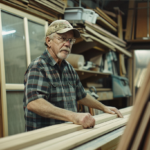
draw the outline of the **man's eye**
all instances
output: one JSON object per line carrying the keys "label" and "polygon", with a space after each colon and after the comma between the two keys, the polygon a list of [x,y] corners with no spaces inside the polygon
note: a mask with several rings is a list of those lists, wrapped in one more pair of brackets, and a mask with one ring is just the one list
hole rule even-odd
{"label": "man's eye", "polygon": [[72,42],[72,39],[69,39],[69,42]]}

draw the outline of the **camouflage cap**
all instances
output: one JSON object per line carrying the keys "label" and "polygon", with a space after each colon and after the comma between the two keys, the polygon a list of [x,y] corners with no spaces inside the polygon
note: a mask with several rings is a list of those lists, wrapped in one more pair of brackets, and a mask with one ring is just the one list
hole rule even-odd
{"label": "camouflage cap", "polygon": [[53,33],[65,33],[72,30],[74,33],[74,37],[76,38],[80,37],[80,34],[78,30],[72,27],[70,23],[68,21],[64,20],[57,20],[55,21],[54,21],[50,24],[46,33],[46,37],[47,36]]}

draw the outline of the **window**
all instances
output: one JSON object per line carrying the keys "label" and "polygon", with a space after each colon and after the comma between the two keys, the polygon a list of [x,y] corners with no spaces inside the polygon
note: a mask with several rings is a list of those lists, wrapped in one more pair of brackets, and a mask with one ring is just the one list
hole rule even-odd
{"label": "window", "polygon": [[45,49],[44,40],[45,32],[48,26],[48,22],[44,20],[31,15],[10,7],[0,3],[0,21],[2,25],[0,25],[0,64],[1,88],[1,96],[3,116],[3,136],[11,135],[19,133],[24,132],[25,128],[24,120],[23,101],[23,93],[24,87],[23,83],[24,78],[24,74],[28,66],[32,60],[43,53]]}

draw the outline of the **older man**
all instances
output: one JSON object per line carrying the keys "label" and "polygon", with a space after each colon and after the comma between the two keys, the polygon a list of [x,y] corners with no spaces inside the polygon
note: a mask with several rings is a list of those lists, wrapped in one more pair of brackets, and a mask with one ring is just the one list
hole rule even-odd
{"label": "older man", "polygon": [[75,37],[76,38],[80,37],[80,33],[70,25],[68,21],[64,20],[58,20],[51,23],[47,30],[45,43],[47,47],[44,53],[33,61],[29,66],[25,74],[25,78],[24,83],[25,87],[24,100],[24,106],[26,127],[26,131],[28,131],[48,126],[61,123],[68,121],[81,125],[85,128],[92,127],[95,125],[95,121],[93,117],[88,113],[77,113],[77,109],[76,106],[78,100],[82,104],[94,108],[102,110],[107,113],[113,114],[117,113],[119,117],[123,117],[121,113],[117,109],[113,107],[108,107],[97,101],[95,99],[85,92],[83,87],[76,72],[72,66],[65,60],[71,52],[72,45],[75,41]]}

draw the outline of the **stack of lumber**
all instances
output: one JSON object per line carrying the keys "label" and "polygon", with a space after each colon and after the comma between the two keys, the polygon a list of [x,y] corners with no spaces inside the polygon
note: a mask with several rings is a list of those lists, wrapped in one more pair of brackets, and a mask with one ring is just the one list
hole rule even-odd
{"label": "stack of lumber", "polygon": [[[60,150],[58,149],[71,149],[76,147],[89,141],[115,130],[126,125],[127,122],[132,109],[132,107],[128,107],[120,110],[121,112],[124,116],[124,118],[118,118],[117,115],[105,114],[98,115],[94,117],[96,121],[95,124],[96,124],[94,128],[85,129],[80,125],[73,124],[70,122],[52,126],[43,128],[37,130],[6,137],[0,139],[0,149],[6,150],[7,149],[15,150],[19,149],[30,150],[37,150],[41,149],[45,150],[54,149]],[[97,147],[98,149],[101,145],[102,146],[99,142],[99,146],[97,143]],[[107,141],[110,142],[110,139]],[[102,144],[106,144],[106,142],[104,143]],[[117,137],[116,135],[115,138]]]}
{"label": "stack of lumber", "polygon": [[139,150],[149,150],[150,148],[150,63],[147,68],[146,74],[143,82],[142,85],[137,94],[134,106],[129,120],[127,124],[127,126],[119,144],[117,150]]}
{"label": "stack of lumber", "polygon": [[59,0],[29,0],[1,0],[1,3],[3,3],[10,6],[21,10],[32,14],[49,21],[51,22],[61,17],[62,14],[63,16],[65,9],[65,3],[63,1]]}
{"label": "stack of lumber", "polygon": [[[92,47],[97,46],[102,49],[102,51],[106,52],[108,50],[118,51],[119,53],[124,54],[129,57],[132,57],[132,54],[130,52],[125,49],[126,45],[126,42],[119,38],[113,34],[107,31],[101,27],[97,24],[93,24],[87,21],[86,21],[82,23],[74,23],[74,21],[68,21],[73,24],[75,28],[79,29],[80,35],[81,33],[81,39],[82,37],[88,46],[88,42],[89,42],[91,46],[91,41],[93,41],[97,43],[97,45],[92,45],[94,46]],[[78,43],[73,46],[72,51],[74,53],[82,53],[85,48],[85,43],[83,49],[80,43]],[[81,50],[80,48],[81,46]],[[89,48],[90,50],[90,47]]]}
{"label": "stack of lumber", "polygon": [[99,9],[101,8],[95,7],[97,8],[93,10],[100,16],[97,18],[98,23],[101,25],[102,25],[108,29],[110,29],[112,31],[117,32],[117,30],[118,24],[105,13],[104,14],[103,10]]}

